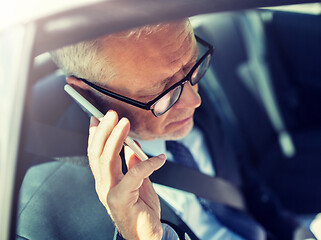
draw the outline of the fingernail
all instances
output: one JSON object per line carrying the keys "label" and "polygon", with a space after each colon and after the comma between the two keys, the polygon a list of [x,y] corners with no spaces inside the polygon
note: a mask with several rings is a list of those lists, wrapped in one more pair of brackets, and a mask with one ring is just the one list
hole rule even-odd
{"label": "fingernail", "polygon": [[121,117],[121,120],[119,122],[120,125],[126,125],[128,121],[128,119],[123,117],[122,119]]}
{"label": "fingernail", "polygon": [[107,118],[115,118],[116,116],[116,112],[113,110],[108,110],[108,111],[105,116]]}
{"label": "fingernail", "polygon": [[157,156],[159,158],[163,160],[167,159],[166,158],[165,154],[161,154]]}
{"label": "fingernail", "polygon": [[108,110],[107,114],[105,115],[111,116],[115,114],[115,111],[111,110]]}

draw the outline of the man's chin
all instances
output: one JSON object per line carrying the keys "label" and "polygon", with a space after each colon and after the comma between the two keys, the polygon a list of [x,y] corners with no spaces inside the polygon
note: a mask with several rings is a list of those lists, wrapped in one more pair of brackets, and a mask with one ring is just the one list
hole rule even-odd
{"label": "man's chin", "polygon": [[136,131],[130,131],[129,136],[133,138],[133,139],[140,140],[149,141],[157,139],[170,140],[178,140],[183,138],[192,130],[194,123],[193,119],[191,119],[188,123],[177,129],[172,131],[173,132],[166,133],[162,135],[156,135],[149,132],[147,133],[145,132],[144,134],[140,131],[137,135]]}
{"label": "man's chin", "polygon": [[179,140],[185,137],[192,129],[194,125],[194,122],[192,118],[190,121],[190,122],[177,130],[173,132],[165,134],[166,135],[161,136],[161,139],[168,140]]}

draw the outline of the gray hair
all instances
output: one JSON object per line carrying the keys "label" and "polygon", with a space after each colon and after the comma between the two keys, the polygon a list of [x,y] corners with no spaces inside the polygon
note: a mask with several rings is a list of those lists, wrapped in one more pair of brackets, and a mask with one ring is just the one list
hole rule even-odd
{"label": "gray hair", "polygon": [[[102,76],[97,76],[97,68],[99,64],[99,60],[97,56],[99,45],[97,40],[92,40],[90,41],[86,41],[64,47],[51,52],[52,59],[60,69],[62,69],[65,75],[68,76],[74,75],[80,77],[88,79],[94,79]],[[88,71],[89,68],[92,71]]]}
{"label": "gray hair", "polygon": [[93,40],[80,42],[72,45],[67,46],[51,52],[51,55],[53,60],[59,68],[63,71],[66,76],[70,76],[75,75],[75,76],[87,79],[93,82],[98,79],[103,79],[108,80],[116,77],[116,73],[111,67],[109,63],[110,59],[106,56],[102,57],[98,55],[103,46],[103,44],[109,37],[114,36],[121,38],[130,38],[134,40],[138,40],[142,34],[147,35],[157,32],[163,29],[168,27],[170,23],[161,23],[163,24],[152,25],[148,25],[141,27],[109,35],[104,36]]}

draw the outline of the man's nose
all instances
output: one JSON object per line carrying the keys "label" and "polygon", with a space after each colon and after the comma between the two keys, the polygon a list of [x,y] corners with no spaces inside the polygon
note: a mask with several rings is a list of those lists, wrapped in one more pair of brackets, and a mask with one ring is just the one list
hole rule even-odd
{"label": "man's nose", "polygon": [[175,105],[173,106],[178,109],[187,108],[196,108],[200,106],[201,102],[201,98],[199,94],[198,93],[198,84],[197,84],[193,86],[189,83],[191,82],[188,82],[184,84],[183,90],[179,99]]}

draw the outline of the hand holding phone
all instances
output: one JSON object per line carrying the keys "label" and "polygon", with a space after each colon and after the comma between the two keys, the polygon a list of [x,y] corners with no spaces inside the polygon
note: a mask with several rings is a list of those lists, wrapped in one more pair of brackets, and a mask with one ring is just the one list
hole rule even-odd
{"label": "hand holding phone", "polygon": [[[69,85],[67,83],[64,87],[64,90],[79,104],[81,108],[91,116],[92,115],[96,117],[99,121],[103,116],[104,118],[104,114],[102,113],[87,100],[79,93],[73,88]],[[148,159],[148,157],[142,150],[135,142],[135,141],[128,136],[127,136],[124,142],[124,144],[131,148],[135,153],[138,158],[142,161],[144,161]]]}

